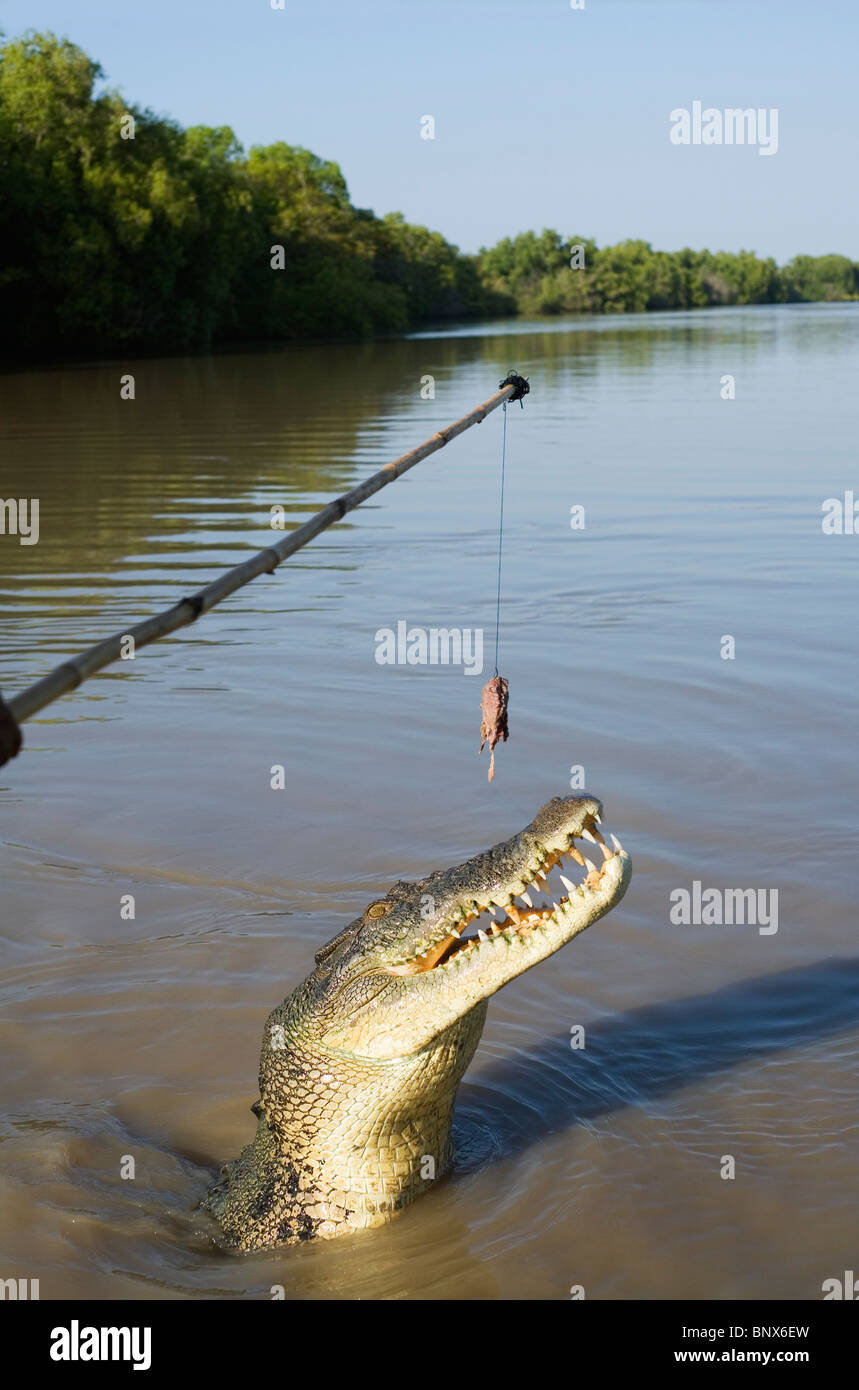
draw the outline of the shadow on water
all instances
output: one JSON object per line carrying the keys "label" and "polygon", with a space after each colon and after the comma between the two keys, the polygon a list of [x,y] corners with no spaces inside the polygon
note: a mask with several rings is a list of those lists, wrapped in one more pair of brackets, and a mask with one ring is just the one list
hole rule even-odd
{"label": "shadow on water", "polygon": [[534,1143],[570,1126],[585,1124],[624,1107],[647,1104],[684,1087],[756,1059],[809,1044],[859,1024],[859,958],[833,958],[810,966],[753,978],[713,992],[646,1007],[588,1026],[585,1049],[573,1050],[566,1039],[550,1038],[514,1056],[494,1060],[463,1087],[456,1115],[461,1140],[460,1161],[469,1170],[488,1160],[485,1142],[480,1156],[475,1153],[474,1128],[493,1133],[494,1157],[506,1158],[523,1152]]}

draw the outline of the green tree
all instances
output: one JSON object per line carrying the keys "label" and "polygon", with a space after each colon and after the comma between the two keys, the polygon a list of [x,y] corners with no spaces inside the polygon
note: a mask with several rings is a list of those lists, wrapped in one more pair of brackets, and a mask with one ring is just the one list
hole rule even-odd
{"label": "green tree", "polygon": [[787,300],[795,301],[819,301],[832,302],[859,299],[859,264],[842,255],[827,254],[819,257],[799,255],[787,264],[782,273]]}

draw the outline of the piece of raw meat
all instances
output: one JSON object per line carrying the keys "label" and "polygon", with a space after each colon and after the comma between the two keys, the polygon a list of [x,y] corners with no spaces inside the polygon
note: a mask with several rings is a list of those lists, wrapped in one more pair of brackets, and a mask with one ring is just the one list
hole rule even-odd
{"label": "piece of raw meat", "polygon": [[508,739],[508,724],[507,720],[509,692],[507,679],[496,675],[486,683],[481,693],[481,738],[480,753],[488,739],[491,753],[488,775],[488,780],[492,781],[494,777],[494,750],[497,743]]}

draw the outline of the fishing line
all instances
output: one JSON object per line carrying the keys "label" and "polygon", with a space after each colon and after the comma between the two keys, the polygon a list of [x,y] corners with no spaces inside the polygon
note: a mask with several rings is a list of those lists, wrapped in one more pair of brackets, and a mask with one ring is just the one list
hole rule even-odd
{"label": "fishing line", "polygon": [[503,424],[501,466],[500,506],[499,525],[498,558],[495,657],[494,676],[498,676],[498,664],[502,570],[503,523],[507,425],[507,402],[503,407]]}
{"label": "fishing line", "polygon": [[[509,697],[509,685],[507,680],[499,676],[498,662],[500,638],[500,619],[502,576],[504,502],[506,463],[507,420],[507,400],[503,407],[503,422],[501,464],[496,611],[495,660],[494,675],[485,685],[481,693],[481,736],[480,753],[488,741],[490,750],[488,781],[492,781],[494,777],[494,751],[497,743],[507,741],[509,735],[507,714]],[[519,400],[521,409],[524,397],[530,390],[528,380],[511,371],[499,387],[503,388],[511,386],[515,388],[509,400]]]}

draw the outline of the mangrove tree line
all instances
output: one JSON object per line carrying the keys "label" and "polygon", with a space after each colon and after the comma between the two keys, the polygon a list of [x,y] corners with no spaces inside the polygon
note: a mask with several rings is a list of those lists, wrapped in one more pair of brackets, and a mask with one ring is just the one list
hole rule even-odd
{"label": "mangrove tree line", "polygon": [[100,66],[73,43],[50,34],[31,33],[0,43],[0,299],[5,358],[204,348],[219,342],[370,336],[402,332],[427,321],[525,314],[599,313],[806,300],[842,300],[859,298],[859,265],[843,256],[797,257],[783,268],[750,252],[657,251],[641,240],[600,248],[592,241],[547,230],[527,233],[466,256],[437,232],[353,206],[339,165],[284,142],[243,150],[230,127],[180,127],[177,123],[126,103],[117,91],[104,87]]}

